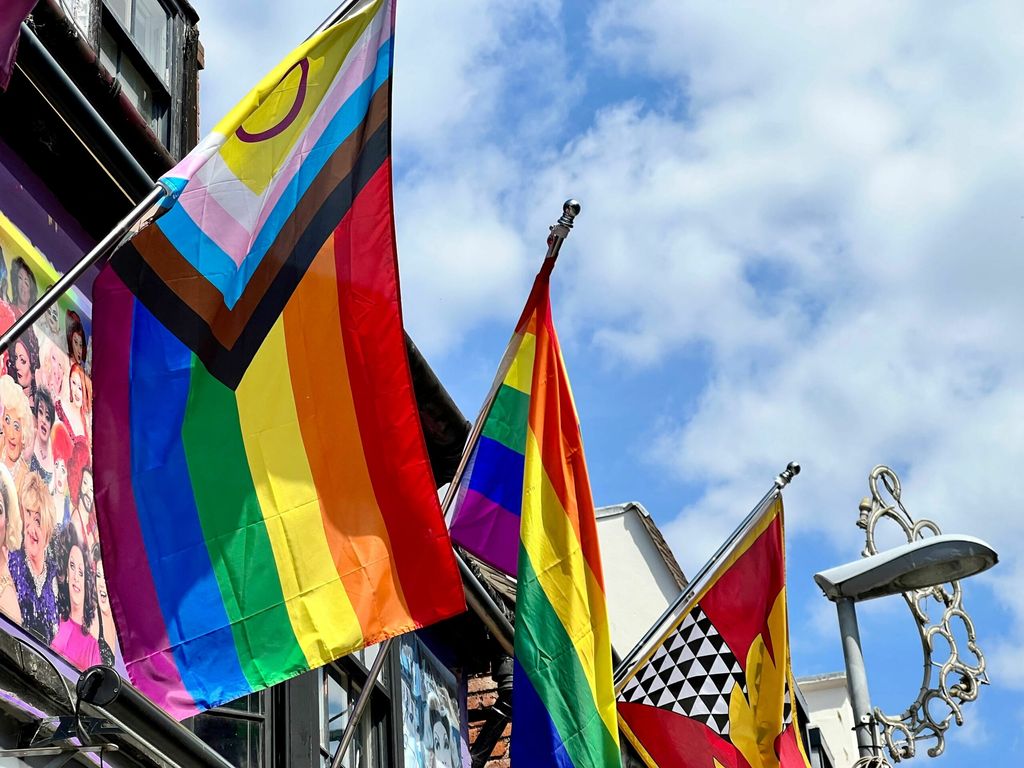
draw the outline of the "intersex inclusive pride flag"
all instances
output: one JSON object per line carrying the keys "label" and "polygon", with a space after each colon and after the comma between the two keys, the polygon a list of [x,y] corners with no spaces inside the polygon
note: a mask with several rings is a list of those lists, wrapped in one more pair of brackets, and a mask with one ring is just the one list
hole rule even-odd
{"label": "intersex inclusive pride flag", "polygon": [[137,236],[95,286],[95,377],[96,493],[108,583],[129,675],[136,685],[165,710],[180,718],[287,679],[370,644],[464,611],[462,587],[439,506],[415,403],[403,337],[392,213],[388,123],[393,5],[377,1],[300,46],[170,175],[179,192],[166,213]]}
{"label": "intersex inclusive pride flag", "polygon": [[786,602],[782,499],[778,494],[766,502],[762,512],[721,560],[704,587],[680,612],[648,654],[627,677],[619,695],[618,710],[622,729],[650,768],[808,768],[791,702],[792,676],[790,666]]}
{"label": "intersex inclusive pride flag", "polygon": [[519,327],[523,348],[532,350],[532,364],[520,372],[530,378],[527,427],[523,436],[524,450],[515,627],[513,696],[515,710],[511,749],[512,765],[536,768],[617,768],[621,767],[612,678],[611,647],[595,518],[576,411],[551,316],[548,281],[553,259],[547,260],[536,282]]}

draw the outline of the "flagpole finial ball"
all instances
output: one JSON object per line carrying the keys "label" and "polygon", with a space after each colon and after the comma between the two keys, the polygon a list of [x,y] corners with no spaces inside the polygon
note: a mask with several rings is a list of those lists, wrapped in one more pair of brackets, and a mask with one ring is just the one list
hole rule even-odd
{"label": "flagpole finial ball", "polygon": [[799,474],[801,470],[800,464],[796,462],[790,462],[787,466],[787,471],[792,475],[790,476],[795,476]]}
{"label": "flagpole finial ball", "polygon": [[563,205],[563,212],[573,218],[581,213],[581,204],[576,199],[567,199]]}

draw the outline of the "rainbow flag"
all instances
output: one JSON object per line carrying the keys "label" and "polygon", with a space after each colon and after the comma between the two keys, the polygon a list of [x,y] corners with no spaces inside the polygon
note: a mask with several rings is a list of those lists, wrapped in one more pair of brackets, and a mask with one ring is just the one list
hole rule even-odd
{"label": "rainbow flag", "polygon": [[[129,677],[152,700],[179,719],[287,679],[362,647],[464,611],[461,583],[440,509],[415,402],[402,328],[388,158],[362,161],[374,136],[384,135],[377,150],[387,150],[387,121],[368,127],[358,122],[337,150],[355,166],[349,175],[327,174],[336,188],[304,232],[286,223],[275,241],[297,239],[285,266],[287,292],[274,282],[251,323],[270,318],[268,329],[238,337],[253,348],[224,368],[218,351],[211,364],[168,317],[184,307],[179,285],[141,286],[125,279],[123,268],[104,270],[95,284],[95,428],[96,498],[109,589]],[[389,62],[390,5],[379,2],[299,48],[336,61],[341,53],[317,41],[356,41],[339,67],[343,81],[352,62]],[[135,239],[136,253],[149,265],[158,263],[146,244],[174,232],[174,208]],[[371,67],[354,86],[372,112],[381,88],[381,72]],[[178,257],[208,266],[209,242],[196,238]],[[263,155],[252,155],[253,172],[238,171],[247,184],[259,179]],[[295,178],[302,181],[315,148],[304,154]],[[244,129],[253,134],[264,118],[258,108]],[[252,281],[275,251],[271,247],[255,270]],[[265,308],[267,303],[284,302],[275,316]],[[205,323],[193,313],[181,322]],[[314,179],[298,207],[318,185]],[[223,194],[211,183],[207,196]]]}
{"label": "rainbow flag", "polygon": [[[214,128],[213,132],[160,181],[171,193],[164,199],[162,215],[115,255],[111,264],[128,287],[159,320],[195,352],[214,376],[234,389],[322,245],[374,177],[390,170],[390,104],[394,7],[392,0],[375,0],[297,47]],[[389,217],[380,217],[374,225],[392,227]]]}
{"label": "rainbow flag", "polygon": [[525,442],[515,627],[514,720],[511,748],[512,764],[534,768],[589,768],[621,766],[612,675],[611,648],[596,524],[577,416],[551,316],[548,280],[551,264],[550,260],[538,277],[523,326],[523,345],[534,348]]}
{"label": "rainbow flag", "polygon": [[536,301],[532,294],[510,345],[511,364],[489,405],[481,433],[465,466],[453,507],[450,531],[453,541],[489,564],[512,576],[517,570],[527,428],[535,353],[536,336],[526,328],[533,316],[529,311]]}

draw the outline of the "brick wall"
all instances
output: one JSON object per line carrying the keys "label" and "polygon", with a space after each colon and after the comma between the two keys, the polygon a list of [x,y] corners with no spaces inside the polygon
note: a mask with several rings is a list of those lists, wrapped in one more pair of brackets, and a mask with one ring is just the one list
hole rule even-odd
{"label": "brick wall", "polygon": [[[468,685],[468,712],[469,740],[471,747],[491,716],[490,708],[498,698],[496,684],[489,674],[483,673],[469,677]],[[486,764],[486,768],[510,768],[509,743],[511,731],[511,723],[507,723],[501,737],[495,745],[490,758]]]}

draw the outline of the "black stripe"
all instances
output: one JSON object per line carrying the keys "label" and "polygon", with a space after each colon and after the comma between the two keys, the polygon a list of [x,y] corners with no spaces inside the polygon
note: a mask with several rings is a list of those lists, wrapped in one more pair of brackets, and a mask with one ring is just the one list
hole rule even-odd
{"label": "black stripe", "polygon": [[186,303],[156,274],[130,242],[120,249],[111,260],[111,266],[125,284],[158,320],[184,344],[192,349],[213,376],[232,389],[236,389],[249,365],[320,249],[351,207],[354,200],[388,158],[390,147],[390,118],[387,118],[367,140],[351,172],[336,185],[310,222],[257,306],[232,349],[228,350],[216,339],[206,321]]}

